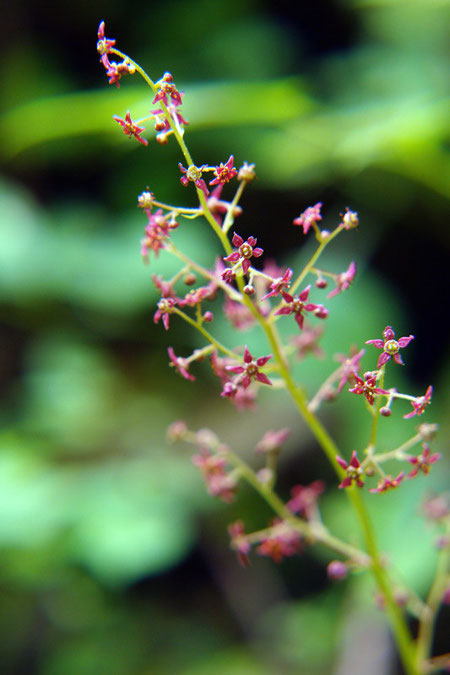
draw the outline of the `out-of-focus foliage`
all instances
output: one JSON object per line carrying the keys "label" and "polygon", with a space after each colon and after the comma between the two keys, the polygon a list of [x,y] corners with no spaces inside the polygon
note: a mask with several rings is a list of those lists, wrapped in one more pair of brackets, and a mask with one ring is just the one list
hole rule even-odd
{"label": "out-of-focus foliage", "polygon": [[[442,355],[442,257],[448,238],[444,217],[449,182],[445,151],[448,111],[445,62],[445,3],[437,0],[359,0],[321,3],[322,13],[316,15],[310,3],[287,3],[179,1],[167,5],[116,1],[91,6],[70,2],[60,5],[17,2],[17,16],[6,14],[1,61],[2,82],[0,217],[0,376],[2,384],[0,447],[0,614],[2,671],[69,675],[110,673],[262,675],[297,672],[325,675],[352,656],[351,640],[340,647],[338,636],[363,627],[361,642],[389,651],[379,616],[366,609],[374,590],[364,574],[332,589],[324,576],[330,553],[314,549],[279,568],[258,558],[249,570],[240,569],[227,546],[226,524],[244,515],[250,526],[263,527],[272,514],[246,487],[236,505],[226,506],[209,499],[185,449],[166,445],[165,429],[175,419],[186,416],[193,428],[209,426],[251,462],[254,446],[266,429],[292,426],[293,434],[281,459],[280,492],[286,499],[291,485],[325,477],[324,518],[334,530],[359,543],[344,499],[317,448],[285,397],[263,392],[258,412],[240,414],[223,398],[206,364],[196,368],[197,382],[187,383],[167,367],[167,345],[186,356],[199,344],[197,336],[173,318],[169,334],[151,321],[157,296],[149,275],[171,276],[178,265],[163,254],[149,268],[140,263],[139,240],[146,218],[134,208],[135,197],[148,183],[163,201],[179,203],[194,197],[180,185],[176,145],[142,147],[127,141],[111,118],[113,113],[145,114],[152,104],[144,85],[135,78],[109,90],[95,50],[96,27],[102,17],[120,46],[143,64],[155,78],[170,69],[184,91],[189,143],[198,162],[219,162],[234,153],[237,162],[256,161],[258,179],[245,194],[239,232],[256,235],[268,255],[297,267],[309,254],[291,220],[309,204],[322,199],[329,228],[347,203],[360,212],[360,231],[347,233],[323,263],[339,273],[355,258],[360,272],[353,288],[332,302],[323,342],[328,358],[303,361],[295,371],[312,393],[335,365],[331,356],[378,334],[390,322],[399,334],[417,334],[405,357],[409,368],[393,370],[396,387],[419,393],[433,380],[436,397],[426,419],[442,421],[441,438],[448,430],[445,395],[450,373]],[[433,532],[418,516],[423,492],[443,489],[444,468],[386,495],[367,495],[383,546],[418,593],[426,592],[434,567]],[[359,398],[345,394],[322,415],[344,453],[366,445],[369,422]],[[184,221],[174,235],[177,245],[210,266],[220,250],[200,221]],[[381,438],[387,450],[413,432],[415,420],[401,420],[409,405],[398,403],[398,417],[384,420]],[[220,339],[251,344],[253,353],[267,353],[267,344],[253,331],[233,337],[216,304],[213,328]],[[368,348],[363,367],[372,369],[376,355]],[[296,324],[284,322],[286,334],[295,334]]]}

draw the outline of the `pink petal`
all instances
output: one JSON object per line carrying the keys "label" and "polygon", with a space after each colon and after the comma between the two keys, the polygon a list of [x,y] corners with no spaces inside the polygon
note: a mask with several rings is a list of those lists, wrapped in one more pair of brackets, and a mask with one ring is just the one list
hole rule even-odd
{"label": "pink petal", "polygon": [[244,242],[243,238],[239,235],[236,233],[234,233],[234,235],[232,239],[232,244],[237,247],[240,247]]}
{"label": "pink petal", "polygon": [[272,383],[269,379],[264,373],[258,372],[255,377],[256,381],[257,379],[258,381],[268,385],[272,385]]}

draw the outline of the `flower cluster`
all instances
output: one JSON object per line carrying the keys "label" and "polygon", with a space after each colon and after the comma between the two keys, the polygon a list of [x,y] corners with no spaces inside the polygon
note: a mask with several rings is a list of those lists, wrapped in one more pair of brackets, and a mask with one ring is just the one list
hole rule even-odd
{"label": "flower cluster", "polygon": [[[352,347],[349,354],[336,354],[337,365],[312,394],[296,380],[295,361],[326,356],[320,342],[325,328],[309,324],[313,318],[326,319],[333,308],[334,298],[351,287],[356,277],[358,263],[346,260],[347,269],[339,273],[315,267],[318,259],[335,238],[359,226],[359,214],[347,208],[331,230],[322,228],[322,202],[307,207],[293,222],[306,235],[313,230],[317,248],[300,271],[269,259],[259,264],[264,252],[254,235],[245,237],[233,230],[235,219],[243,213],[239,203],[244,189],[255,180],[255,165],[245,162],[238,170],[233,153],[221,163],[195,164],[183,137],[187,121],[180,112],[183,96],[168,71],[154,83],[141,67],[116,49],[114,39],[105,37],[104,21],[98,28],[97,50],[110,82],[118,86],[122,75],[138,72],[152,88],[154,109],[147,118],[133,120],[128,110],[124,118],[113,116],[127,136],[146,146],[142,121],[154,120],[157,141],[164,145],[172,134],[182,150],[185,164],[179,163],[181,185],[196,187],[198,207],[172,206],[156,200],[149,187],[138,196],[138,205],[148,218],[140,250],[146,263],[152,253],[156,259],[162,250],[178,259],[181,268],[169,279],[155,274],[151,277],[160,294],[153,320],[169,330],[172,315],[198,331],[202,344],[186,356],[178,356],[172,346],[168,347],[169,366],[188,382],[195,380],[190,367],[207,359],[215,376],[221,381],[220,397],[241,409],[255,408],[260,385],[268,385],[268,394],[284,388],[327,456],[338,478],[338,488],[351,491],[351,502],[358,513],[366,541],[376,542],[359,491],[365,488],[372,494],[390,493],[422,473],[426,477],[441,455],[429,448],[438,426],[423,423],[415,434],[397,448],[380,452],[377,432],[398,405],[408,402],[413,409],[402,416],[407,419],[423,415],[431,402],[433,390],[431,384],[422,397],[403,393],[387,383],[392,369],[389,360],[404,366],[401,353],[414,339],[413,334],[396,339],[392,326],[386,326],[381,337],[365,341],[381,352],[370,370],[363,370],[364,348]],[[346,560],[332,560],[327,567],[328,578],[341,581],[354,569],[371,569],[382,589],[388,580],[380,582],[379,553],[369,555],[330,533],[322,521],[318,504],[326,486],[318,479],[308,485],[294,484],[283,499],[275,490],[281,448],[292,433],[288,428],[266,431],[256,445],[257,460],[264,465],[254,470],[208,429],[192,432],[180,420],[169,428],[170,440],[184,440],[196,447],[192,460],[203,476],[208,493],[226,502],[234,501],[240,480],[248,482],[271,507],[275,515],[263,529],[248,533],[241,518],[229,526],[231,545],[242,565],[247,565],[252,548],[258,555],[270,558],[277,563],[302,551],[304,547],[318,541]],[[372,426],[367,447],[349,452],[349,461],[339,454],[316,412],[324,402],[347,396],[347,392],[364,398]],[[195,219],[196,230],[188,235],[193,239],[198,230],[196,219],[204,219],[216,235],[222,251],[211,270],[176,247],[176,237],[171,231]],[[237,331],[252,329],[245,344],[226,340],[229,335],[214,318],[220,303],[226,320]],[[271,353],[260,357],[253,329],[260,328]],[[438,502],[427,510],[434,520],[448,519],[448,512]],[[330,308],[317,301],[331,280],[334,286],[327,296]],[[386,472],[383,465],[390,462],[404,462],[399,471]],[[301,334],[285,337],[293,321],[284,317],[292,317]],[[441,538],[440,548],[448,547],[448,536]],[[119,64],[110,60],[113,53],[123,58]],[[223,195],[234,188],[236,193],[227,200]],[[394,592],[382,602],[393,604]],[[214,315],[204,304],[213,301]],[[414,447],[422,445],[418,454],[409,454]],[[367,359],[375,353],[369,349]]]}

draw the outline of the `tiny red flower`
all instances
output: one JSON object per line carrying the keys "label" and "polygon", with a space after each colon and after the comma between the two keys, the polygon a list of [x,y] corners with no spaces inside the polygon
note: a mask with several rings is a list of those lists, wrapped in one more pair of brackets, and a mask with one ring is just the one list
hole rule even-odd
{"label": "tiny red flower", "polygon": [[276,311],[274,315],[286,315],[293,314],[295,315],[295,319],[300,329],[303,329],[304,319],[303,313],[314,311],[314,312],[318,318],[326,318],[328,311],[321,305],[311,303],[307,303],[307,301],[311,285],[308,285],[299,295],[293,296],[284,291],[280,291],[286,304]]}
{"label": "tiny red flower", "polygon": [[291,499],[287,502],[286,506],[292,513],[297,514],[297,513],[308,519],[316,512],[318,497],[324,492],[325,484],[320,480],[312,482],[309,486],[295,485],[291,490]]}
{"label": "tiny red flower", "polygon": [[364,472],[362,468],[357,457],[357,452],[353,450],[349,464],[343,459],[339,456],[336,456],[336,460],[339,464],[346,472],[346,476],[343,480],[338,486],[340,489],[351,486],[354,481],[361,489],[364,485],[364,482],[360,479]]}
{"label": "tiny red flower", "polygon": [[424,413],[426,407],[431,401],[433,391],[433,387],[430,385],[427,389],[425,395],[421,397],[417,397],[414,401],[410,401],[414,409],[412,412],[403,416],[405,418],[411,418],[417,415],[418,416]]}
{"label": "tiny red flower", "polygon": [[361,368],[361,364],[360,362],[366,350],[363,349],[356,353],[352,353],[352,348],[350,351],[350,357],[343,354],[336,354],[336,360],[340,361],[342,365],[340,369],[340,380],[337,389],[338,393],[341,393],[346,383],[355,379],[354,376],[358,373]]}
{"label": "tiny red flower", "polygon": [[168,96],[170,96],[173,104],[177,106],[181,105],[182,101],[182,92],[180,93],[173,82],[173,76],[167,71],[162,78],[158,81],[155,84],[158,90],[152,102],[154,104],[160,101],[162,101],[167,108],[169,105]]}
{"label": "tiny red flower", "polygon": [[259,555],[271,557],[276,563],[280,563],[285,557],[289,557],[301,551],[302,546],[300,533],[292,529],[286,522],[277,518],[272,521],[272,527],[269,536],[263,539],[257,549]]}
{"label": "tiny red flower", "polygon": [[356,386],[348,390],[351,392],[360,395],[364,395],[370,405],[373,405],[376,395],[390,394],[389,392],[383,389],[376,387],[376,375],[369,371],[364,374],[364,380],[355,373],[353,375],[356,382]]}
{"label": "tiny red flower", "polygon": [[168,351],[171,361],[170,365],[174,367],[181,376],[188,380],[192,381],[196,380],[194,376],[188,372],[189,363],[184,358],[176,356],[173,348],[169,346]]}
{"label": "tiny red flower", "polygon": [[408,458],[407,462],[411,463],[414,467],[410,472],[407,477],[411,478],[417,475],[420,469],[426,476],[429,472],[432,464],[439,460],[442,454],[438,453],[430,454],[430,448],[428,444],[424,443],[423,446],[423,452],[415,457]]}
{"label": "tiny red flower", "polygon": [[177,303],[175,299],[171,298],[161,298],[157,304],[158,308],[153,317],[154,323],[158,323],[161,318],[165,329],[168,330],[169,328],[169,320],[170,314],[172,314]]}
{"label": "tiny red flower", "polygon": [[303,233],[306,235],[310,227],[318,222],[322,220],[321,212],[322,203],[320,202],[315,205],[306,209],[298,218],[294,219],[293,224],[299,226],[303,227]]}
{"label": "tiny red flower", "polygon": [[291,433],[290,429],[284,427],[283,429],[276,431],[271,430],[267,431],[259,442],[256,446],[255,451],[258,453],[269,453],[280,450],[281,446],[289,437]]}
{"label": "tiny red flower", "polygon": [[368,491],[371,493],[383,493],[391,489],[397,488],[403,479],[404,477],[404,472],[400,472],[396,478],[392,478],[391,476],[386,476],[380,480],[376,488],[373,488]]}
{"label": "tiny red flower", "polygon": [[231,365],[226,367],[225,369],[241,376],[233,381],[233,385],[240,385],[245,389],[250,385],[252,378],[264,384],[271,385],[273,384],[264,373],[260,372],[259,368],[264,366],[272,357],[272,354],[262,357],[260,357],[255,360],[249,351],[246,344],[244,349],[243,364],[235,366]]}
{"label": "tiny red flower", "polygon": [[215,178],[209,182],[209,185],[223,185],[229,182],[233,177],[237,175],[237,169],[233,167],[234,162],[234,158],[231,154],[229,158],[225,164],[221,163],[214,169]]}
{"label": "tiny red flower", "polygon": [[383,332],[383,339],[374,339],[366,341],[366,344],[373,344],[377,349],[381,349],[383,350],[378,360],[377,368],[379,368],[392,358],[398,364],[405,365],[399,352],[400,348],[405,348],[414,338],[413,334],[406,337],[399,338],[399,340],[395,340],[395,334],[391,326],[387,326]]}
{"label": "tiny red flower", "polygon": [[230,502],[234,500],[237,485],[235,480],[225,472],[226,459],[217,455],[213,455],[206,448],[201,454],[192,456],[192,460],[195,465],[200,468],[206,483],[208,493],[221,499],[226,502]]}
{"label": "tiny red flower", "polygon": [[125,134],[131,138],[132,135],[141,143],[146,146],[148,145],[148,139],[141,138],[140,134],[146,129],[139,126],[131,120],[130,112],[128,111],[126,115],[124,120],[116,115],[113,116],[113,119],[121,125]]}
{"label": "tiny red flower", "polygon": [[245,567],[249,566],[249,559],[248,555],[250,551],[251,547],[246,535],[243,521],[239,520],[234,523],[230,524],[228,528],[228,532],[231,538],[231,548],[237,552],[238,559],[241,565]]}
{"label": "tiny red flower", "polygon": [[273,281],[270,285],[270,291],[261,298],[261,302],[262,301],[270,297],[274,297],[280,294],[284,290],[288,290],[293,274],[293,269],[287,268],[283,275],[273,280]]}
{"label": "tiny red flower", "polygon": [[223,258],[225,261],[237,264],[240,263],[244,274],[247,273],[250,266],[250,259],[253,257],[260,257],[263,253],[263,249],[256,247],[257,239],[251,235],[245,243],[243,238],[235,232],[232,241],[233,246],[239,247],[229,255]]}
{"label": "tiny red flower", "polygon": [[209,197],[209,191],[204,180],[202,177],[202,170],[206,167],[197,167],[194,165],[192,165],[186,169],[180,162],[178,165],[181,172],[183,174],[180,179],[181,183],[185,186],[187,186],[189,182],[194,182],[197,188],[203,191],[205,197]]}
{"label": "tiny red flower", "polygon": [[110,39],[105,37],[105,23],[103,20],[99,25],[98,30],[97,37],[98,35],[97,50],[100,55],[109,53],[116,43],[116,39]]}
{"label": "tiny red flower", "polygon": [[178,228],[178,223],[173,216],[170,217],[163,215],[162,209],[158,209],[153,215],[147,208],[148,222],[145,228],[145,236],[141,241],[141,254],[145,262],[148,262],[150,250],[158,257],[160,250],[164,249],[170,236],[170,230]]}
{"label": "tiny red flower", "polygon": [[328,299],[331,298],[348,289],[353,281],[356,275],[357,270],[356,263],[352,261],[346,271],[340,274],[336,278],[336,288],[331,291],[327,296]]}

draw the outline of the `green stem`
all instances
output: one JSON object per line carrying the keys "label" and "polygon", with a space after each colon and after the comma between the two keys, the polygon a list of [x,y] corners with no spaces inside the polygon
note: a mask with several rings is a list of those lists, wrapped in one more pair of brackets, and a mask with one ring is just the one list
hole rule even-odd
{"label": "green stem", "polygon": [[278,516],[287,522],[304,536],[314,541],[319,542],[338,553],[344,557],[349,558],[358,564],[366,567],[370,565],[370,558],[362,551],[331,535],[321,522],[317,523],[311,524],[293,515],[271,487],[259,481],[253,470],[236,454],[228,449],[227,456],[231,464],[238,468],[240,474],[271,507]]}
{"label": "green stem", "polygon": [[[413,644],[404,619],[393,597],[386,574],[380,562],[372,526],[360,496],[353,487],[347,491],[358,517],[368,552],[372,559],[372,571],[386,600],[387,610],[407,675],[416,675]],[[261,325],[267,337],[287,388],[301,415],[318,441],[340,478],[343,470],[334,459],[338,453],[337,447],[323,426],[307,406],[306,398],[301,390],[297,388],[283,358],[277,337],[269,324],[250,300],[243,292],[243,277],[237,276],[237,282],[243,301]],[[209,210],[203,190],[195,188],[206,219],[218,237],[227,255],[231,253],[232,248],[226,234],[218,224]],[[344,227],[340,224],[320,245],[292,286],[292,293],[299,286],[325,248]],[[188,166],[194,163],[182,136],[173,121],[164,103],[160,100],[160,104],[177,140]],[[201,325],[176,308],[175,312],[196,328],[209,342],[228,355],[236,356],[211,336]],[[132,63],[153,91],[157,91],[156,86],[143,69],[126,55],[113,48],[112,52]],[[274,493],[268,493],[266,498],[276,511],[285,509],[284,505]],[[255,477],[251,482],[259,493],[262,489]]]}
{"label": "green stem", "polygon": [[224,353],[235,360],[239,360],[239,356],[217,340],[206,330],[203,327],[198,321],[196,321],[182,311],[175,307],[173,308],[173,312],[182,318],[188,323],[198,330],[207,340],[211,344],[218,350]]}
{"label": "green stem", "polygon": [[417,667],[420,673],[424,671],[424,663],[426,659],[430,657],[435,619],[445,591],[450,561],[450,549],[446,547],[439,552],[438,561],[435,576],[428,596],[420,617],[417,641]]}

